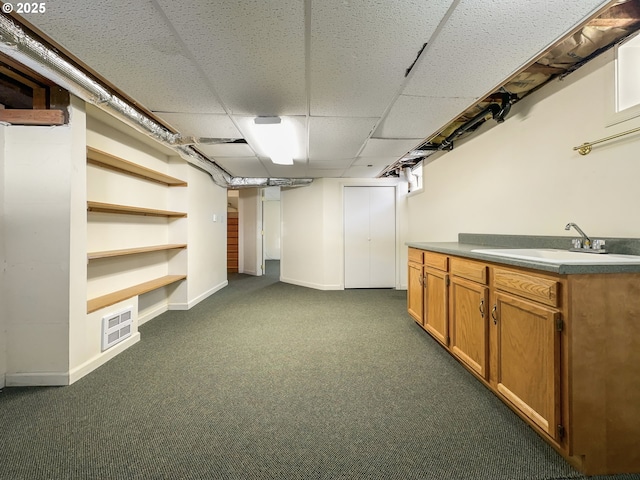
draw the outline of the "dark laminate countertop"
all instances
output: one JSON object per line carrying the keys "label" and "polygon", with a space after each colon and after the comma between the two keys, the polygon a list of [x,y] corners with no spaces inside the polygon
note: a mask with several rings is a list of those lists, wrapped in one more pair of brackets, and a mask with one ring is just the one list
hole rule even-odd
{"label": "dark laminate countertop", "polygon": [[[471,250],[493,248],[548,248],[568,250],[571,244],[571,237],[537,236],[508,235],[475,234],[461,233],[457,242],[407,242],[406,245],[414,248],[490,262],[491,263],[509,265],[533,269],[560,274],[632,273],[640,273],[640,264],[562,264],[495,256],[475,252]],[[632,239],[597,237],[606,239],[606,249],[613,254],[640,255],[640,239]]]}

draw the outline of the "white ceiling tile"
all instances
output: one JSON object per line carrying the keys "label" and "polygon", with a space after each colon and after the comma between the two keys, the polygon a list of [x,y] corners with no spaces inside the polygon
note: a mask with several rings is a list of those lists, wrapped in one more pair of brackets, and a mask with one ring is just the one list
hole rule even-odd
{"label": "white ceiling tile", "polygon": [[[28,20],[135,101],[188,137],[245,138],[250,145],[199,145],[236,176],[261,177],[267,176],[294,177],[334,175],[346,168],[345,176],[370,177],[380,173],[362,165],[384,163],[388,157],[400,156],[436,132],[598,8],[611,2],[603,0],[485,0],[320,0],[234,0],[192,0],[188,2],[149,0],[125,3],[108,0],[66,0],[47,7],[47,15],[31,15]],[[274,166],[270,161],[256,158],[250,125],[255,115],[276,115],[292,119],[297,133],[298,160],[293,167]],[[429,43],[408,78],[403,77],[425,41]],[[440,26],[444,13],[452,15]]]}
{"label": "white ceiling tile", "polygon": [[372,138],[367,141],[364,148],[360,154],[360,157],[369,157],[392,156],[400,157],[424,141],[422,136],[421,138],[403,139],[386,139]]}
{"label": "white ceiling tile", "polygon": [[310,178],[341,178],[345,170],[346,169],[322,169],[308,168],[306,176]]}
{"label": "white ceiling tile", "polygon": [[348,167],[355,161],[354,157],[349,159],[333,159],[313,160],[309,160],[308,164],[310,168],[321,169],[341,169],[343,170]]}
{"label": "white ceiling tile", "polygon": [[411,97],[403,95],[398,98],[383,121],[376,130],[374,137],[397,138],[425,138],[439,131],[447,122],[456,117],[468,107],[474,103],[475,99],[465,98]]}
{"label": "white ceiling tile", "polygon": [[216,158],[214,161],[232,175],[239,177],[256,177],[261,178],[270,176],[258,158],[254,157],[243,157],[231,158],[225,157],[223,158]]}
{"label": "white ceiling tile", "polygon": [[304,178],[308,177],[308,168],[305,162],[294,162],[294,166],[286,166],[278,165],[265,161],[265,165],[270,177],[291,178]]}
{"label": "white ceiling tile", "polygon": [[156,0],[159,4],[208,79],[218,92],[229,112],[235,114],[262,115],[305,115],[307,108],[305,81],[305,35],[304,2],[297,0],[281,0],[277,2],[260,0],[220,0],[177,2],[173,0]]}
{"label": "white ceiling tile", "polygon": [[362,166],[366,167],[370,166],[383,168],[393,163],[398,160],[402,156],[386,156],[384,157],[360,157],[354,162],[352,166]]}
{"label": "white ceiling tile", "polygon": [[428,42],[441,19],[453,2],[449,0],[403,0],[370,2],[335,0],[311,1],[310,82],[310,114],[316,116],[380,116],[399,91],[405,79],[405,72],[414,61],[423,44]]}
{"label": "white ceiling tile", "polygon": [[355,157],[364,143],[370,135],[378,120],[377,118],[350,118],[328,117],[311,117],[309,127],[309,158],[316,160]]}
{"label": "white ceiling tile", "polygon": [[255,153],[248,144],[236,143],[231,143],[227,144],[215,144],[211,145],[203,144],[198,144],[197,147],[201,152],[216,159],[223,157],[246,157],[255,156]]}
{"label": "white ceiling tile", "polygon": [[601,0],[573,1],[570,9],[565,2],[551,2],[547,0],[529,0],[525,2],[509,0],[497,0],[479,2],[475,0],[461,0],[440,33],[427,47],[417,63],[403,92],[407,95],[453,97],[477,97],[486,95],[536,56],[543,52],[548,46],[572,29],[578,21],[599,5],[608,3]]}
{"label": "white ceiling tile", "polygon": [[230,118],[226,115],[195,114],[187,113],[153,112],[160,118],[167,122],[183,135],[188,136],[216,138],[231,138],[238,139],[243,137]]}
{"label": "white ceiling tile", "polygon": [[352,166],[344,172],[343,177],[348,178],[374,178],[384,169],[380,168],[363,166]]}
{"label": "white ceiling tile", "polygon": [[106,0],[91,1],[71,0],[56,3],[55,8],[48,8],[45,15],[30,15],[29,20],[53,39],[140,104],[150,110],[225,113],[214,93],[206,84],[196,65],[192,61],[179,40],[153,2],[133,2],[120,6]]}

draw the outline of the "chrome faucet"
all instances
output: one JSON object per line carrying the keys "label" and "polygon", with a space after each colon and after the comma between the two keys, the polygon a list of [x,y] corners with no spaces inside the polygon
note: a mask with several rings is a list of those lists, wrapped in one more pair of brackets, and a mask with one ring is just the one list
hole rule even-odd
{"label": "chrome faucet", "polygon": [[565,226],[565,230],[570,230],[572,226],[574,228],[579,232],[582,237],[582,248],[583,248],[587,249],[591,247],[591,240],[581,228],[576,224],[572,222],[570,222]]}
{"label": "chrome faucet", "polygon": [[577,224],[570,222],[565,226],[565,230],[570,230],[572,226],[582,236],[581,240],[577,238],[572,240],[573,247],[569,250],[591,253],[607,253],[605,246],[605,239],[598,239],[592,240]]}

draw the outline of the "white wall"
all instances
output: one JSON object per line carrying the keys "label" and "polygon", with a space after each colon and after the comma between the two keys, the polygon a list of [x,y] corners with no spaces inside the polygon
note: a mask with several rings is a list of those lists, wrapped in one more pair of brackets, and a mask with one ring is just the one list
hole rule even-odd
{"label": "white wall", "polygon": [[83,242],[83,236],[71,242],[71,229],[84,215],[85,205],[76,203],[78,190],[72,183],[84,181],[84,115],[75,102],[71,108],[72,124],[59,127],[33,127],[13,126],[5,128],[5,223],[5,251],[7,259],[5,293],[7,321],[7,385],[56,384],[62,385],[68,383],[69,365],[70,319],[77,319],[80,311],[86,311],[85,296],[76,297],[77,290],[82,288],[82,280],[75,284],[72,280],[78,273],[78,258],[85,256],[84,247],[78,251],[70,251]]}
{"label": "white wall", "polygon": [[262,259],[262,239],[259,227],[262,223],[261,193],[259,188],[248,188],[239,190],[238,208],[239,220],[239,272],[259,276],[263,274],[261,267]]}
{"label": "white wall", "polygon": [[195,167],[188,165],[188,247],[187,251],[188,257],[188,309],[192,306],[227,285],[226,244],[227,190],[216,185],[209,174]]}
{"label": "white wall", "polygon": [[280,200],[269,200],[265,199],[263,203],[263,218],[264,240],[264,255],[266,260],[280,260],[281,254],[280,233],[281,225]]}
{"label": "white wall", "polygon": [[575,146],[640,126],[640,118],[609,127],[605,123],[612,104],[613,50],[607,52],[561,81],[556,81],[516,104],[502,125],[489,120],[490,126],[424,167],[424,193],[408,197],[409,241],[455,241],[459,232],[548,235],[570,235],[563,230],[567,222],[576,222],[591,236],[640,237],[640,223],[634,218],[636,206],[640,203],[638,147],[640,138],[637,134],[596,146],[588,156],[582,156],[571,149]]}
{"label": "white wall", "polygon": [[4,143],[6,126],[0,126],[0,388],[3,388],[5,384],[6,364],[6,318],[7,314],[6,310],[5,291],[5,266],[6,260],[4,242],[5,231],[4,204],[4,164],[5,148]]}
{"label": "white wall", "polygon": [[72,372],[85,361],[86,357],[83,353],[85,344],[87,323],[86,307],[87,289],[87,215],[86,211],[87,193],[86,132],[86,116],[85,103],[79,99],[72,96],[69,110],[71,131],[71,150],[70,161],[72,165],[68,186],[70,202],[69,225],[69,314],[68,320],[69,326],[69,384],[74,381]]}
{"label": "white wall", "polygon": [[397,186],[396,247],[396,288],[403,288],[406,284],[406,249],[404,245],[406,229],[405,208],[406,184],[394,179],[316,179],[310,186],[295,188],[283,188],[281,194],[282,235],[281,244],[281,281],[324,290],[338,290],[344,288],[344,245],[343,190],[345,186],[379,186],[386,185]]}

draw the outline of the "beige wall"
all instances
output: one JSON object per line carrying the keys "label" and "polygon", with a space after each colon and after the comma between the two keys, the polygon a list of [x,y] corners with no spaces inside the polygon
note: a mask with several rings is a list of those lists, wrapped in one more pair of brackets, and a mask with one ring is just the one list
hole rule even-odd
{"label": "beige wall", "polygon": [[566,222],[577,222],[590,236],[640,237],[640,224],[634,218],[635,208],[640,203],[638,147],[638,134],[594,147],[591,154],[582,157],[571,149],[576,145],[640,126],[638,118],[607,128],[606,124],[612,100],[613,51],[609,51],[561,81],[556,81],[518,103],[502,125],[489,120],[488,127],[426,166],[424,170],[424,192],[410,197],[408,203],[410,223],[408,239],[412,241],[455,241],[459,232],[515,234],[572,235],[563,230]]}
{"label": "beige wall", "polygon": [[210,175],[193,166],[188,166],[188,172],[188,257],[188,290],[187,307],[191,308],[195,304],[227,285],[226,246],[227,191],[213,182]]}
{"label": "beige wall", "polygon": [[6,260],[4,242],[5,229],[4,206],[4,150],[5,126],[0,126],[0,264],[1,268],[0,283],[0,388],[3,388],[5,384],[6,364],[6,318],[5,281],[5,264]]}
{"label": "beige wall", "polygon": [[397,186],[396,245],[396,286],[399,288],[406,283],[406,254],[404,246],[404,237],[406,230],[405,204],[406,184],[393,179],[338,179],[327,178],[315,180],[309,187],[282,189],[281,196],[282,227],[281,278],[284,282],[325,290],[338,290],[344,288],[344,242],[343,191],[345,186],[379,186],[384,185]]}
{"label": "beige wall", "polygon": [[[456,144],[451,152],[434,155],[424,169],[424,191],[405,195],[406,184],[399,183],[398,206],[398,288],[406,288],[406,241],[456,241],[460,232],[535,235],[574,235],[563,230],[567,222],[576,222],[592,236],[640,237],[640,224],[634,220],[635,207],[640,203],[638,145],[640,134],[597,146],[588,156],[581,156],[571,148],[589,140],[594,140],[640,126],[640,118],[608,126],[613,100],[613,49],[560,81],[556,81],[518,103],[502,125],[489,121],[475,134]],[[343,288],[342,215],[342,187],[349,184],[364,185],[368,180],[318,179],[309,187],[282,190],[283,231],[281,268],[283,281],[323,289]]]}
{"label": "beige wall", "polygon": [[281,219],[280,210],[280,200],[265,200],[263,203],[263,216],[264,238],[264,256],[266,260],[280,260],[281,253],[280,242]]}
{"label": "beige wall", "polygon": [[73,143],[84,139],[75,129],[83,130],[83,115],[81,111],[71,111],[76,123],[61,127],[29,127],[13,126],[5,128],[5,183],[4,187],[6,272],[5,295],[7,338],[7,385],[53,384],[67,384],[69,367],[70,318],[77,318],[79,308],[85,308],[84,299],[72,298],[73,289],[70,278],[78,273],[71,270],[77,266],[76,255],[83,255],[82,251],[72,253],[71,228],[78,218],[77,207],[84,212],[84,206],[71,204],[76,192],[70,185],[83,175],[84,156],[77,158],[78,147]]}
{"label": "beige wall", "polygon": [[260,188],[248,188],[239,190],[238,206],[239,222],[239,272],[258,276],[263,274],[261,269],[262,257],[262,240],[259,227],[262,223],[261,196]]}

